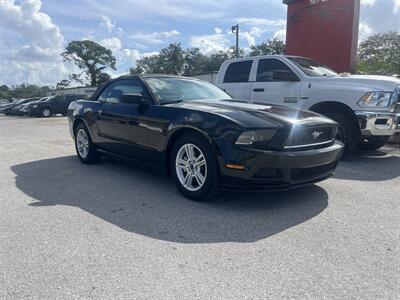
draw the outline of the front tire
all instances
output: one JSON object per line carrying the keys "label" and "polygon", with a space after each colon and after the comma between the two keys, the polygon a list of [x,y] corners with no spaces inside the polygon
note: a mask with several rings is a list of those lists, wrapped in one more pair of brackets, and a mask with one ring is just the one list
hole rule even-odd
{"label": "front tire", "polygon": [[355,152],[357,148],[360,138],[359,130],[356,123],[355,125],[351,118],[343,114],[337,113],[328,113],[324,115],[335,121],[339,124],[337,139],[344,143],[345,146],[344,153],[345,156],[349,156]]}
{"label": "front tire", "polygon": [[360,150],[371,151],[377,150],[387,144],[390,139],[390,136],[372,136],[374,137],[362,138],[358,146]]}
{"label": "front tire", "polygon": [[82,122],[77,127],[75,131],[75,147],[77,155],[81,162],[87,164],[91,164],[95,163],[99,161],[101,157],[100,153],[96,150],[96,146],[92,142],[90,135],[86,127]]}
{"label": "front tire", "polygon": [[52,113],[51,114],[51,109],[49,108],[43,108],[41,111],[41,117],[42,117],[46,118],[51,117]]}
{"label": "front tire", "polygon": [[191,133],[184,135],[176,141],[172,148],[170,162],[170,169],[175,183],[179,191],[186,197],[192,200],[199,201],[205,201],[214,197],[218,194],[219,190],[220,175],[218,169],[217,161],[212,148],[208,141],[202,135],[195,133]]}

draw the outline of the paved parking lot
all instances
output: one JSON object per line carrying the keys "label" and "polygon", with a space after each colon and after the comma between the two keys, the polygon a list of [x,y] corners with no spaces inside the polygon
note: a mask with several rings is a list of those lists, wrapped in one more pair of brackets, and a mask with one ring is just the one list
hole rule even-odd
{"label": "paved parking lot", "polygon": [[214,299],[220,298],[251,299],[400,299],[400,252],[399,248],[400,218],[400,148],[390,147],[341,163],[335,177],[322,183],[298,190],[276,193],[248,194],[226,193],[212,203],[195,203],[182,198],[163,170],[133,163],[128,164],[108,159],[97,165],[82,165],[75,156],[73,143],[69,135],[66,118],[58,117],[49,119],[0,117],[0,299],[42,298],[163,299],[191,298]]}

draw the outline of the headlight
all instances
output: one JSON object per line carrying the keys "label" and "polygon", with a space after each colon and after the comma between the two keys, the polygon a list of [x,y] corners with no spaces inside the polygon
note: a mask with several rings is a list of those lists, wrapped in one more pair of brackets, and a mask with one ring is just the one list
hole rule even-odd
{"label": "headlight", "polygon": [[31,107],[36,108],[38,107],[38,105],[34,105]]}
{"label": "headlight", "polygon": [[237,145],[264,145],[272,139],[276,132],[276,130],[257,130],[253,131],[247,131],[242,133],[237,139],[235,143]]}
{"label": "headlight", "polygon": [[380,107],[384,108],[385,107],[389,107],[392,94],[391,92],[382,92],[378,91],[376,92],[370,92],[366,94],[358,101],[358,105],[364,107]]}

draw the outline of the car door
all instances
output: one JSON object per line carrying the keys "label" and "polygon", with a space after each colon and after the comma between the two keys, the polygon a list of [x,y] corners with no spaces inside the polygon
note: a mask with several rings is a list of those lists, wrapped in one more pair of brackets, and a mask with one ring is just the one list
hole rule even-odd
{"label": "car door", "polygon": [[250,76],[253,64],[253,59],[246,60],[242,60],[233,62],[228,65],[224,75],[223,82],[220,87],[234,98],[237,99],[242,99],[250,101],[251,99],[252,88],[253,84],[250,80]]}
{"label": "car door", "polygon": [[139,159],[145,159],[146,155],[146,107],[139,104],[124,103],[120,101],[121,96],[129,94],[142,94],[145,98],[149,99],[147,91],[145,87],[141,81],[136,79],[122,79],[110,84],[99,96],[98,100],[103,102],[97,117],[95,120],[95,125],[98,135],[103,138],[100,146],[111,152]]}
{"label": "car door", "polygon": [[252,97],[253,102],[262,103],[267,103],[285,105],[296,107],[300,104],[299,98],[302,86],[302,83],[299,76],[285,63],[281,60],[277,58],[261,58],[256,60],[257,68],[255,82],[253,83],[252,94],[251,99]]}
{"label": "car door", "polygon": [[55,114],[61,113],[62,107],[64,105],[65,101],[65,96],[55,96],[51,101],[52,113]]}

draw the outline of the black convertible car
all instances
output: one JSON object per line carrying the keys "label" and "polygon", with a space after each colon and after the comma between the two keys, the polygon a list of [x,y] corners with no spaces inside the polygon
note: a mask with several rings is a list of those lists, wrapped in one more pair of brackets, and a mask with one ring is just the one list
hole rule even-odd
{"label": "black convertible car", "polygon": [[204,200],[216,195],[220,188],[230,189],[279,190],[313,183],[326,179],[333,174],[343,150],[343,145],[335,139],[337,132],[337,123],[320,115],[306,111],[299,111],[288,107],[251,104],[244,101],[235,100],[214,85],[196,79],[166,75],[138,75],[121,77],[108,82],[99,88],[89,100],[81,100],[71,103],[68,110],[70,130],[75,142],[78,157],[84,163],[93,163],[99,160],[101,153],[106,153],[165,166],[173,178],[180,192],[187,197],[194,200]]}

